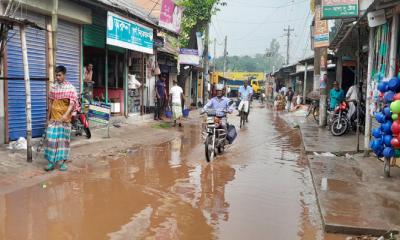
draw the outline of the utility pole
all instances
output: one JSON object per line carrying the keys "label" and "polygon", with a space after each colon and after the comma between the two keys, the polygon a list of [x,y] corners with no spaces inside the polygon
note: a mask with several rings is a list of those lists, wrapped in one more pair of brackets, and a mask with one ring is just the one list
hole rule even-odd
{"label": "utility pole", "polygon": [[209,61],[208,57],[209,45],[209,23],[207,23],[205,31],[205,40],[203,56],[204,65],[203,76],[203,105],[206,104],[207,98],[208,85],[209,73],[208,75],[209,69]]}
{"label": "utility pole", "polygon": [[286,61],[286,65],[289,65],[290,55],[290,42],[291,32],[294,31],[294,28],[291,28],[289,24],[288,27],[289,28],[284,28],[284,29],[285,34],[283,35],[287,37],[287,44]]}
{"label": "utility pole", "polygon": [[225,36],[224,45],[224,62],[223,73],[224,78],[225,76],[227,61],[227,36]]}
{"label": "utility pole", "polygon": [[214,65],[213,67],[213,71],[215,74],[216,70],[216,48],[217,40],[218,39],[214,38],[214,53],[213,58],[214,56],[213,61],[214,62],[213,65]]}
{"label": "utility pole", "polygon": [[24,74],[25,89],[26,95],[26,128],[27,150],[27,160],[28,162],[32,162],[32,141],[31,143],[32,135],[32,128],[31,107],[31,91],[30,82],[29,71],[27,50],[26,35],[26,28],[24,25],[20,25],[20,33],[21,45],[22,55]]}

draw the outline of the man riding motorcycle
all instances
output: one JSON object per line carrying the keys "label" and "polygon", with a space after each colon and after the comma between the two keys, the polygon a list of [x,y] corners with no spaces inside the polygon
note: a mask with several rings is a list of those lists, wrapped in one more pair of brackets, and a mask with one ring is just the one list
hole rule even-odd
{"label": "man riding motorcycle", "polygon": [[[244,85],[240,87],[238,91],[239,95],[240,103],[238,107],[239,112],[243,109],[247,116],[249,112],[250,103],[253,93],[253,89],[252,87],[248,85],[248,81],[244,81]],[[248,120],[246,117],[246,121],[248,122]]]}
{"label": "man riding motorcycle", "polygon": [[217,96],[212,98],[203,108],[203,112],[205,112],[208,110],[212,109],[216,111],[216,116],[220,118],[221,118],[221,125],[225,130],[227,126],[226,113],[232,113],[233,109],[230,104],[230,99],[224,96],[223,95],[224,86],[221,84],[217,84],[216,87],[216,94]]}

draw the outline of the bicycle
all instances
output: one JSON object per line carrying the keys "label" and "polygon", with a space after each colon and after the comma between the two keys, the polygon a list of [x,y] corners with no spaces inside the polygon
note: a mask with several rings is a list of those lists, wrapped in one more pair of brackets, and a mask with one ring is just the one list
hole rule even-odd
{"label": "bicycle", "polygon": [[313,100],[311,104],[309,106],[307,112],[306,118],[310,117],[310,115],[312,115],[315,121],[318,122],[319,122],[319,101],[317,100]]}

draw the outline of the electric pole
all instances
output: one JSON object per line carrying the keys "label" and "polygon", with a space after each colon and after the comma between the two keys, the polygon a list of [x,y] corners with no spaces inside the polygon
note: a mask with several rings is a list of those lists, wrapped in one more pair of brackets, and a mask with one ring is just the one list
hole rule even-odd
{"label": "electric pole", "polygon": [[213,62],[213,66],[214,64],[213,69],[214,74],[216,71],[216,47],[217,41],[215,37],[214,39],[214,49]]}
{"label": "electric pole", "polygon": [[225,36],[224,45],[224,60],[223,73],[224,78],[225,76],[227,61],[227,36]]}
{"label": "electric pole", "polygon": [[287,54],[286,59],[286,65],[289,65],[290,51],[290,42],[291,32],[294,31],[294,28],[291,28],[289,24],[288,27],[289,28],[284,28],[284,29],[285,34],[283,35],[287,37],[287,49],[286,56]]}
{"label": "electric pole", "polygon": [[207,23],[205,31],[205,37],[204,41],[205,41],[204,47],[203,58],[204,67],[203,76],[203,105],[206,104],[207,98],[208,89],[208,85],[209,73],[208,74],[209,68],[209,60],[208,56],[209,46],[209,23]]}

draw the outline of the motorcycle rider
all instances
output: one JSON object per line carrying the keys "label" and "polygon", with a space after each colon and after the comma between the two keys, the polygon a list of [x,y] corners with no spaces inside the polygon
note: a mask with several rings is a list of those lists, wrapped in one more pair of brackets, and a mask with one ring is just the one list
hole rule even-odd
{"label": "motorcycle rider", "polygon": [[356,111],[356,105],[360,99],[360,90],[362,86],[362,82],[359,82],[359,85],[355,84],[349,88],[348,92],[346,94],[346,99],[348,100],[349,104],[348,119],[352,120],[352,117]]}
{"label": "motorcycle rider", "polygon": [[244,85],[240,87],[238,91],[239,95],[240,103],[238,107],[239,112],[240,111],[243,109],[246,114],[246,120],[248,123],[248,116],[250,104],[250,101],[252,97],[253,93],[253,89],[252,87],[248,85],[248,81],[244,81]]}
{"label": "motorcycle rider", "polygon": [[224,129],[227,127],[226,112],[231,113],[233,112],[233,109],[230,103],[232,101],[231,100],[223,95],[224,86],[221,84],[217,84],[215,88],[216,90],[216,94],[217,96],[212,98],[203,108],[203,112],[206,112],[207,110],[214,109],[216,112],[216,116],[221,118],[221,124]]}

